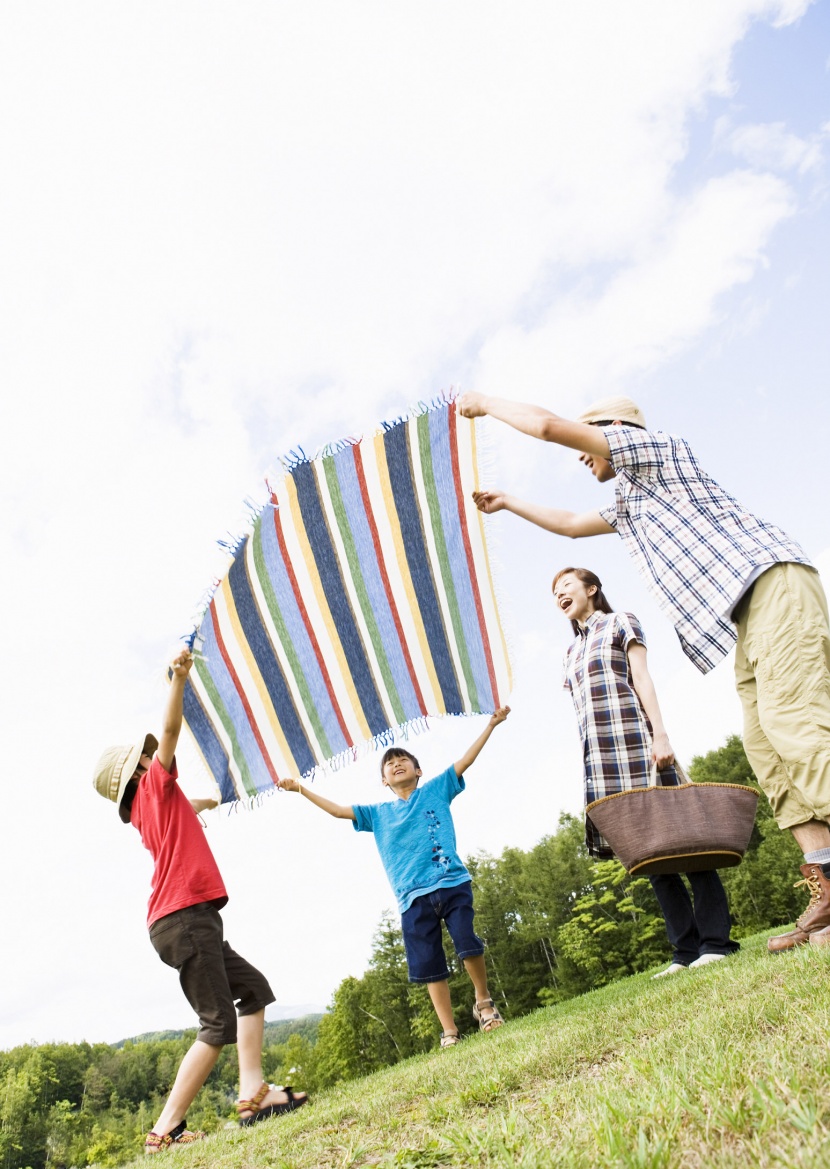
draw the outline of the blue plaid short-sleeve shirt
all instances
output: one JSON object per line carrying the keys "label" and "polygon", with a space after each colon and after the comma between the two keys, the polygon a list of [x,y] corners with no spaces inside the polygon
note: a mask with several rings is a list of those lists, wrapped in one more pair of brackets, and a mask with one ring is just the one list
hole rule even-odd
{"label": "blue plaid short-sleeve shirt", "polygon": [[800,546],[777,527],[751,514],[701,469],[689,445],[683,439],[664,433],[614,425],[602,428],[610,446],[610,461],[616,473],[616,504],[600,511],[603,519],[617,531],[654,596],[675,627],[684,652],[702,672],[707,673],[730,651],[737,637],[730,615],[750,579],[761,569],[780,562],[810,563]]}

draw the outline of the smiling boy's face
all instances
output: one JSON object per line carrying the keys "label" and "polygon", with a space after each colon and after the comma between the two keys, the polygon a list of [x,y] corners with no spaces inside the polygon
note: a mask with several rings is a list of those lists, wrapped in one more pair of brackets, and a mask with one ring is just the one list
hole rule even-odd
{"label": "smiling boy's face", "polygon": [[388,759],[383,768],[383,783],[397,793],[399,788],[407,788],[415,785],[422,774],[421,770],[416,768],[413,762],[409,757],[402,755]]}

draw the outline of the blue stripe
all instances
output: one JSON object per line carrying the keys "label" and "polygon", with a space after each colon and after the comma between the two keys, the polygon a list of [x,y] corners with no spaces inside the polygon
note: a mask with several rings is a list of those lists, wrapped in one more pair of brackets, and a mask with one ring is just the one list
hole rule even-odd
{"label": "blue stripe", "polygon": [[183,711],[185,720],[195,739],[211,773],[219,786],[222,803],[232,801],[237,797],[228,763],[228,755],[216,733],[213,724],[198,695],[194,688],[192,681],[188,679],[185,688],[183,699]]}
{"label": "blue stripe", "polygon": [[350,746],[343,734],[322,672],[287,572],[273,523],[281,522],[278,515],[271,519],[266,511],[260,526],[261,545],[264,563],[279,606],[280,612],[302,671],[302,677],[308,689],[332,751],[335,755]]}
{"label": "blue stripe", "polygon": [[305,530],[337,632],[345,655],[350,675],[371,733],[376,736],[388,729],[388,720],[383,708],[342,578],[336,553],[331,541],[318,493],[316,479],[312,465],[306,462],[294,469],[293,478]]}
{"label": "blue stripe", "polygon": [[246,551],[250,537],[247,537],[229,570],[228,579],[242,630],[261,674],[274,710],[277,715],[289,749],[301,774],[309,773],[316,764],[313,752],[297,713],[294,702],[272,644],[263,626],[258,606],[252,591],[248,570]]}
{"label": "blue stripe", "polygon": [[[233,725],[232,746],[233,757],[238,766],[242,760],[247,766],[252,780],[257,790],[268,790],[274,785],[253,732],[247,714],[241,701],[235,684],[225,664],[215,638],[212,619],[209,614],[204,618],[200,631],[204,646],[204,656],[207,661],[210,676]],[[247,794],[243,786],[243,794]]]}
{"label": "blue stripe", "polygon": [[495,705],[479,621],[475,595],[470,576],[470,569],[463,537],[458,505],[449,437],[449,411],[433,411],[428,417],[432,463],[452,578],[455,589],[466,646],[481,710],[494,710]]}
{"label": "blue stripe", "polygon": [[462,711],[463,707],[433,579],[422,527],[422,519],[410,468],[407,426],[399,425],[386,431],[383,438],[390,481],[401,530],[408,565],[446,711]]}
{"label": "blue stripe", "polygon": [[373,538],[366,514],[364,501],[356,471],[354,446],[335,455],[335,467],[351,534],[360,563],[361,572],[385,653],[406,718],[416,718],[422,715],[383,582]]}

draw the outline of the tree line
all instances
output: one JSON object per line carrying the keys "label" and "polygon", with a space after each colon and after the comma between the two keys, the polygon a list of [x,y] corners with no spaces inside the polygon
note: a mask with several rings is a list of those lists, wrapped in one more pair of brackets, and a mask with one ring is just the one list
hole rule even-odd
{"label": "tree line", "polygon": [[[528,851],[508,847],[498,858],[483,854],[467,860],[473,882],[477,932],[485,939],[492,992],[507,1019],[559,1002],[667,960],[670,952],[662,917],[647,877],[629,877],[617,861],[593,861],[584,847],[582,820],[565,814],[554,832]],[[194,1037],[192,1031],[181,1036],[134,1040],[115,1048],[101,1044],[26,1046],[0,1055],[0,1169],[36,1169],[120,1164],[136,1155],[171,1086],[179,1061]],[[342,980],[323,1019],[269,1026],[264,1065],[268,1079],[312,1091],[371,1072],[437,1046],[438,1028],[425,987],[408,983],[402,938],[398,921],[387,915],[378,925],[368,969],[362,977]],[[803,899],[792,879],[802,858],[789,833],[780,832],[762,795],[749,848],[740,867],[722,871],[734,923],[736,938],[791,922],[803,907]],[[233,1048],[226,1050],[187,1118],[191,1126],[213,1131],[234,1119],[236,1064]],[[731,736],[723,747],[693,759],[689,772],[695,782],[727,782],[757,786],[738,736]],[[450,984],[460,1031],[472,1032],[472,988],[446,937],[451,973]]]}

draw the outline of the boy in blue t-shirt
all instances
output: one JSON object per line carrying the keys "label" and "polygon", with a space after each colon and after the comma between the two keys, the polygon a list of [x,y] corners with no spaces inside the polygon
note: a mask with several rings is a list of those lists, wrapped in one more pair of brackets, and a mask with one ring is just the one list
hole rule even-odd
{"label": "boy in blue t-shirt", "polygon": [[418,783],[422,773],[416,758],[400,746],[388,749],[381,760],[382,783],[394,792],[397,801],[378,804],[349,806],[337,804],[303,787],[297,779],[280,780],[281,789],[298,792],[333,817],[353,820],[355,831],[373,831],[382,861],[399,903],[410,982],[426,983],[442,1028],[441,1047],[451,1047],[459,1042],[459,1033],[454,1021],[448,983],[449,972],[442,944],[441,921],[445,921],[457,952],[474,984],[476,999],[473,1015],[482,1031],[488,1032],[501,1026],[503,1021],[488,991],[483,942],[473,930],[473,901],[470,875],[457,853],[450,803],[465,788],[463,774],[473,764],[495,727],[505,720],[511,708],[505,706],[494,713],[484,731],[457,762],[419,788]]}

